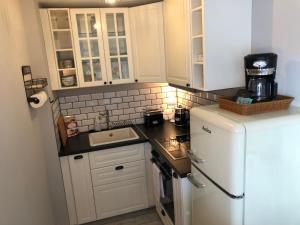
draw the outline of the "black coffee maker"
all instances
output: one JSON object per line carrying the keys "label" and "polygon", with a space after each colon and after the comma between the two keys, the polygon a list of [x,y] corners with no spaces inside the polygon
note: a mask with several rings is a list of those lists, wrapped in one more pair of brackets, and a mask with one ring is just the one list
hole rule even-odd
{"label": "black coffee maker", "polygon": [[247,94],[254,102],[269,101],[273,100],[277,95],[277,89],[278,85],[275,81],[276,70],[277,64],[277,55],[273,53],[266,53],[262,54],[254,54],[248,55],[244,58],[245,68],[246,84]]}

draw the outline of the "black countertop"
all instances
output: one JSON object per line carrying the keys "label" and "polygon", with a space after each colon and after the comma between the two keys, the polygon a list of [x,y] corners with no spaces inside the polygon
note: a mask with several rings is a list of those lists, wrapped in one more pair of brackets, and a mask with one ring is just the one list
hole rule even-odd
{"label": "black countertop", "polygon": [[141,143],[150,142],[153,148],[158,151],[166,158],[170,165],[177,174],[181,177],[185,177],[191,170],[191,164],[189,159],[173,160],[162,148],[155,140],[163,140],[170,137],[175,137],[176,135],[189,134],[189,128],[183,128],[177,127],[172,123],[166,120],[163,124],[152,127],[148,127],[144,125],[139,125],[133,126],[134,129],[140,137],[140,139],[99,146],[92,147],[89,143],[88,133],[81,133],[74,137],[68,138],[67,145],[61,148],[59,152],[60,157],[79,154],[96,151],[112,148]]}

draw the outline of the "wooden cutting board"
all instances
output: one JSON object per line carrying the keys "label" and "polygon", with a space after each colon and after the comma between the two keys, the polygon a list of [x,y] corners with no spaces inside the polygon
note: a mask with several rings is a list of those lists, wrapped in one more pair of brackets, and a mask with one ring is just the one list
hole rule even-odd
{"label": "wooden cutting board", "polygon": [[64,121],[64,118],[61,114],[60,117],[58,119],[57,124],[60,136],[63,146],[66,146],[67,140],[67,133]]}

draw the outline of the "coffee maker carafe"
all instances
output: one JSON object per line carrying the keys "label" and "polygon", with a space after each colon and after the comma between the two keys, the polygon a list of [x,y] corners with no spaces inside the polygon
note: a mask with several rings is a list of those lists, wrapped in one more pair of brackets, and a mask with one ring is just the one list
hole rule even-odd
{"label": "coffee maker carafe", "polygon": [[247,55],[244,59],[245,65],[246,87],[248,93],[250,98],[255,102],[266,101],[270,101],[274,99],[277,95],[277,84],[275,81],[276,70],[277,64],[277,55],[273,53],[265,53],[263,54],[255,54]]}

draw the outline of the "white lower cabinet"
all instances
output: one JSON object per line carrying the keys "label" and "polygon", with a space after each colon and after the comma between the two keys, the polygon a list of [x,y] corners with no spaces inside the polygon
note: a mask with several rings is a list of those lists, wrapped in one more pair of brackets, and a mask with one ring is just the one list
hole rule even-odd
{"label": "white lower cabinet", "polygon": [[145,177],[141,177],[134,179],[100,186],[94,188],[95,200],[96,205],[97,219],[101,219],[110,217],[130,212],[142,209],[147,208],[147,197]]}
{"label": "white lower cabinet", "polygon": [[81,224],[134,211],[149,207],[148,200],[148,191],[146,179],[145,158],[145,144],[136,144],[122,147],[63,157],[60,159],[63,176],[70,222],[71,225]]}

